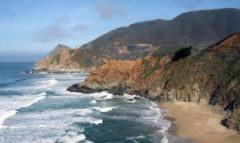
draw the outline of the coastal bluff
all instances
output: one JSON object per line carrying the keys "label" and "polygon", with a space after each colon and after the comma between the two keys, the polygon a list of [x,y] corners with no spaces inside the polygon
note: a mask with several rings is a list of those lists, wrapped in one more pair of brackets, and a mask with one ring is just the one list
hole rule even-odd
{"label": "coastal bluff", "polygon": [[135,60],[110,60],[107,63],[91,73],[84,82],[75,84],[68,88],[67,90],[73,92],[80,92],[89,93],[105,91],[118,95],[125,93],[132,94],[136,94],[157,101],[181,101],[190,102],[205,103],[222,110],[224,114],[223,124],[232,129],[240,131],[240,34],[236,33],[226,38],[216,44],[206,49],[200,51],[192,47],[183,48],[171,55],[160,55],[158,49],[144,58]]}

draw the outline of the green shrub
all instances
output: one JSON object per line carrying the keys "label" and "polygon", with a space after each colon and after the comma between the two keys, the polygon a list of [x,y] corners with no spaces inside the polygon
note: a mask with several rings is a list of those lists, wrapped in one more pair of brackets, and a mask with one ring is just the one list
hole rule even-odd
{"label": "green shrub", "polygon": [[183,48],[179,50],[175,53],[173,58],[172,59],[173,61],[177,61],[186,57],[188,57],[191,53],[192,46],[184,48]]}
{"label": "green shrub", "polygon": [[145,59],[144,58],[142,62],[145,68],[149,67],[150,61],[151,60]]}
{"label": "green shrub", "polygon": [[61,58],[60,54],[57,54],[55,57],[56,62],[59,63]]}
{"label": "green shrub", "polygon": [[152,53],[154,54],[152,54],[154,58],[161,58],[167,55],[174,55],[175,52],[181,48],[178,47],[161,47],[163,48],[159,48]]}
{"label": "green shrub", "polygon": [[145,68],[144,74],[143,72],[144,77],[146,77],[150,75],[160,68],[160,66],[161,65],[157,64],[151,67],[147,68]]}

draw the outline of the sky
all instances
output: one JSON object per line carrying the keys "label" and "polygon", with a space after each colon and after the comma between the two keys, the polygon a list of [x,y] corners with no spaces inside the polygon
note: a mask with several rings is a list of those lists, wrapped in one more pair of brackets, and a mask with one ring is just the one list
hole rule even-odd
{"label": "sky", "polygon": [[102,35],[116,28],[129,25],[138,22],[156,19],[163,19],[170,20],[182,13],[195,10],[225,8],[240,8],[240,0],[0,0],[0,62],[15,62],[34,61],[46,55],[58,44],[63,44],[75,48],[93,40]]}

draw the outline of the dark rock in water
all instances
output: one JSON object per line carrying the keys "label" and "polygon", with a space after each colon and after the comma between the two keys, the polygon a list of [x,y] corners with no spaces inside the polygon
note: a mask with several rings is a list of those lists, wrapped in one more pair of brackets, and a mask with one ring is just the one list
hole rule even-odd
{"label": "dark rock in water", "polygon": [[113,88],[109,90],[106,90],[109,92],[115,95],[123,95],[125,93],[126,89],[125,85],[120,85],[117,87]]}
{"label": "dark rock in water", "polygon": [[127,99],[127,101],[134,101],[134,99]]}
{"label": "dark rock in water", "polygon": [[31,70],[27,70],[23,72],[26,73],[30,73],[30,74],[34,72]]}
{"label": "dark rock in water", "polygon": [[134,97],[135,100],[140,100],[142,98],[138,97]]}
{"label": "dark rock in water", "polygon": [[79,84],[75,84],[73,85],[67,89],[67,91],[74,92],[90,93],[100,92],[104,90],[98,89],[100,90],[96,89],[92,89],[88,87],[82,86],[77,85]]}

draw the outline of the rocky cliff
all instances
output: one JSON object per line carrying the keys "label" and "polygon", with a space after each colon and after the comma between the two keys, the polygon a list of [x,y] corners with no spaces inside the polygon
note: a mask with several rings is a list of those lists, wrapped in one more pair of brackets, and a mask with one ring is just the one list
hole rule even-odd
{"label": "rocky cliff", "polygon": [[[33,71],[36,72],[42,72],[40,71],[49,72],[80,72],[87,69],[89,70],[95,68],[93,65],[86,65],[88,64],[83,62],[85,61],[83,59],[81,63],[77,61],[76,60],[75,56],[76,50],[71,49],[68,47],[63,45],[59,45],[55,47],[50,54],[43,59],[40,60],[36,62],[33,68]],[[79,55],[80,57],[78,58],[85,58]],[[100,60],[97,62],[101,62]],[[78,52],[80,50],[79,48]],[[81,52],[84,53],[84,52],[85,51]],[[86,61],[89,62],[91,61]],[[87,56],[86,54],[85,56]]]}
{"label": "rocky cliff", "polygon": [[230,128],[240,130],[240,51],[240,34],[234,34],[221,41],[215,45],[201,51],[199,51],[192,47],[188,47],[181,49],[172,55],[164,56],[155,51],[150,55],[144,58],[133,61],[122,61],[114,60],[109,62],[91,73],[83,83],[76,84],[68,88],[69,91],[78,92],[83,92],[87,93],[105,90],[112,93],[120,95],[124,93],[137,94],[158,101],[175,101],[200,102],[206,103],[215,107],[219,107],[226,113],[226,125]]}
{"label": "rocky cliff", "polygon": [[92,70],[102,65],[112,59],[117,59],[132,60],[143,57],[155,49],[160,48],[158,52],[162,55],[172,54],[176,51],[178,47],[187,46],[191,45],[200,48],[204,48],[215,43],[225,37],[236,32],[240,32],[240,9],[217,9],[215,10],[203,10],[184,13],[171,20],[156,20],[136,23],[126,27],[119,28],[103,35],[95,40],[75,49],[70,49],[62,45],[58,45],[54,52],[36,63],[32,71],[62,72],[75,72]]}
{"label": "rocky cliff", "polygon": [[112,59],[126,59],[133,60],[138,58],[143,57],[153,50],[158,48],[150,45],[147,45],[151,47],[150,49],[144,49],[128,52],[130,51],[118,51],[121,53],[114,53],[93,49],[88,49],[80,47],[79,47],[75,49],[66,48],[66,46],[61,45],[57,45],[49,55],[42,59],[36,62],[32,70],[34,72],[75,72],[92,71],[106,63],[108,61]]}

